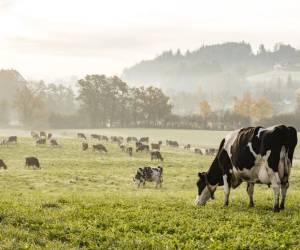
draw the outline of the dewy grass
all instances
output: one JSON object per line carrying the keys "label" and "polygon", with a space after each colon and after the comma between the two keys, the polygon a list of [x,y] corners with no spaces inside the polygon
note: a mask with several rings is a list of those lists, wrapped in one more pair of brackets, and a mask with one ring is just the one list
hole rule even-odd
{"label": "dewy grass", "polygon": [[[162,151],[165,161],[160,163],[150,161],[150,155],[145,153],[135,153],[130,157],[116,146],[110,143],[104,143],[108,150],[108,154],[81,151],[81,140],[69,138],[57,138],[62,148],[53,148],[49,145],[37,147],[31,138],[21,137],[17,145],[0,147],[0,156],[8,166],[8,170],[0,170],[0,249],[170,249],[300,249],[299,229],[300,221],[299,205],[300,189],[298,161],[294,163],[287,199],[286,210],[274,215],[272,211],[273,197],[272,190],[265,186],[255,185],[255,208],[248,208],[248,198],[245,184],[232,191],[229,208],[222,208],[223,198],[222,187],[218,188],[215,201],[211,201],[204,207],[195,207],[197,173],[208,169],[213,157],[202,156],[180,149],[174,149],[163,146]],[[164,167],[164,181],[162,189],[155,189],[153,183],[147,183],[145,187],[138,189],[133,185],[132,178],[138,167],[159,164]],[[42,170],[25,169],[24,165],[26,156],[35,156],[39,158]],[[213,132],[205,136],[205,144],[210,136],[214,146],[216,140]],[[183,140],[180,133],[177,139],[175,134],[171,139]],[[157,139],[164,132],[159,130],[156,135]],[[149,136],[151,131],[147,131]]]}

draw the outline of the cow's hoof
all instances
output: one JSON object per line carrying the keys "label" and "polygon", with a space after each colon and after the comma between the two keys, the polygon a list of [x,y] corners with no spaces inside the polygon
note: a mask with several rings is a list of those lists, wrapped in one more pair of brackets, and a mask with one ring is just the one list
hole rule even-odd
{"label": "cow's hoof", "polygon": [[284,204],[280,204],[280,210],[284,210],[285,209],[285,205]]}
{"label": "cow's hoof", "polygon": [[277,212],[275,213],[280,212],[279,206],[277,206],[273,208],[273,212]]}

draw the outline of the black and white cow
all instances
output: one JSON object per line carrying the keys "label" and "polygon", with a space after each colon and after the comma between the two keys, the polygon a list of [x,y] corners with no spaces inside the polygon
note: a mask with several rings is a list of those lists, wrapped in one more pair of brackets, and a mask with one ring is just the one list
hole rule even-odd
{"label": "black and white cow", "polygon": [[157,167],[152,167],[146,166],[148,167],[140,168],[138,169],[133,179],[134,182],[139,188],[141,184],[142,185],[144,186],[146,181],[151,182],[155,182],[156,184],[156,188],[162,186],[163,178],[163,168],[159,166]]}
{"label": "black and white cow", "polygon": [[[210,198],[214,199],[214,192],[218,186],[224,186],[225,197],[224,202],[224,206],[228,206],[229,200],[230,188],[236,188],[243,182],[247,182],[247,191],[250,201],[250,207],[254,206],[253,198],[254,186],[255,183],[272,185],[274,193],[274,212],[279,212],[280,209],[284,209],[284,206],[287,190],[289,186],[289,177],[292,165],[294,150],[297,144],[297,132],[295,128],[282,125],[278,125],[269,128],[257,127],[249,127],[234,131],[227,135],[222,141],[217,154],[208,172],[199,173],[199,179],[197,183],[198,189],[198,195],[196,201],[196,205],[205,205]],[[279,206],[280,190],[281,192],[281,202]]]}

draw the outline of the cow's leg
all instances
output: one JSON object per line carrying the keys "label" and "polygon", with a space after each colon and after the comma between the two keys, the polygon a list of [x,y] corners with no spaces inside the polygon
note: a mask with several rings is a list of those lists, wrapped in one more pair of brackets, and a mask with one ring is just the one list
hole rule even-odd
{"label": "cow's leg", "polygon": [[230,187],[230,183],[228,179],[228,177],[225,173],[225,175],[223,175],[224,189],[224,207],[227,207],[229,204]]}
{"label": "cow's leg", "polygon": [[271,178],[271,183],[273,188],[274,194],[274,205],[273,210],[274,212],[278,212],[280,211],[279,206],[280,190],[281,183],[278,172],[273,172]]}
{"label": "cow's leg", "polygon": [[254,191],[254,183],[249,183],[248,181],[247,186],[247,194],[248,192],[250,202],[249,203],[249,207],[254,207],[253,195]]}
{"label": "cow's leg", "polygon": [[283,183],[281,185],[281,196],[282,196],[280,205],[280,209],[282,209],[282,211],[285,207],[285,202],[287,190],[289,186],[289,183],[287,182]]}

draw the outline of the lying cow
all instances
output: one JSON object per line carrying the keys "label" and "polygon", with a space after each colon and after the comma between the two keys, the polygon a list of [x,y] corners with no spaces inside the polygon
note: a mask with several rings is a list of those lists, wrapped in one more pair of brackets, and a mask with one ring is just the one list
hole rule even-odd
{"label": "lying cow", "polygon": [[2,168],[6,170],[7,168],[7,166],[1,158],[0,161],[0,170]]}
{"label": "lying cow", "polygon": [[59,145],[56,139],[52,138],[50,141],[51,146],[59,146]]}
{"label": "lying cow", "polygon": [[151,161],[156,159],[161,161],[165,160],[164,159],[159,151],[155,151],[151,152]]}
{"label": "lying cow", "polygon": [[134,182],[139,188],[141,184],[142,185],[145,186],[145,183],[146,181],[151,182],[155,182],[156,184],[156,188],[162,186],[163,178],[163,168],[159,166],[157,167],[149,167],[139,168],[136,173],[133,179]]}
{"label": "lying cow", "polygon": [[[274,204],[273,211],[278,213],[280,209],[284,209],[286,195],[289,184],[289,177],[292,165],[294,152],[297,142],[297,132],[295,128],[282,125],[278,125],[269,128],[257,127],[251,127],[233,131],[224,138],[221,143],[217,154],[208,172],[199,173],[199,179],[197,183],[198,189],[198,195],[196,201],[197,205],[205,205],[208,200],[213,197],[217,186],[224,186],[225,198],[224,206],[228,206],[229,200],[230,189],[238,187],[243,182],[247,182],[247,191],[250,201],[250,207],[254,207],[253,195],[255,183],[261,184],[272,185],[274,193]],[[279,205],[280,194],[281,192],[281,202]]]}
{"label": "lying cow", "polygon": [[26,158],[25,159],[25,167],[31,167],[35,168],[35,167],[40,169],[41,168],[40,165],[39,160],[35,157],[28,157]]}
{"label": "lying cow", "polygon": [[96,144],[98,145],[93,145],[93,151],[96,151],[103,152],[107,153],[107,150],[105,146],[101,144]]}

